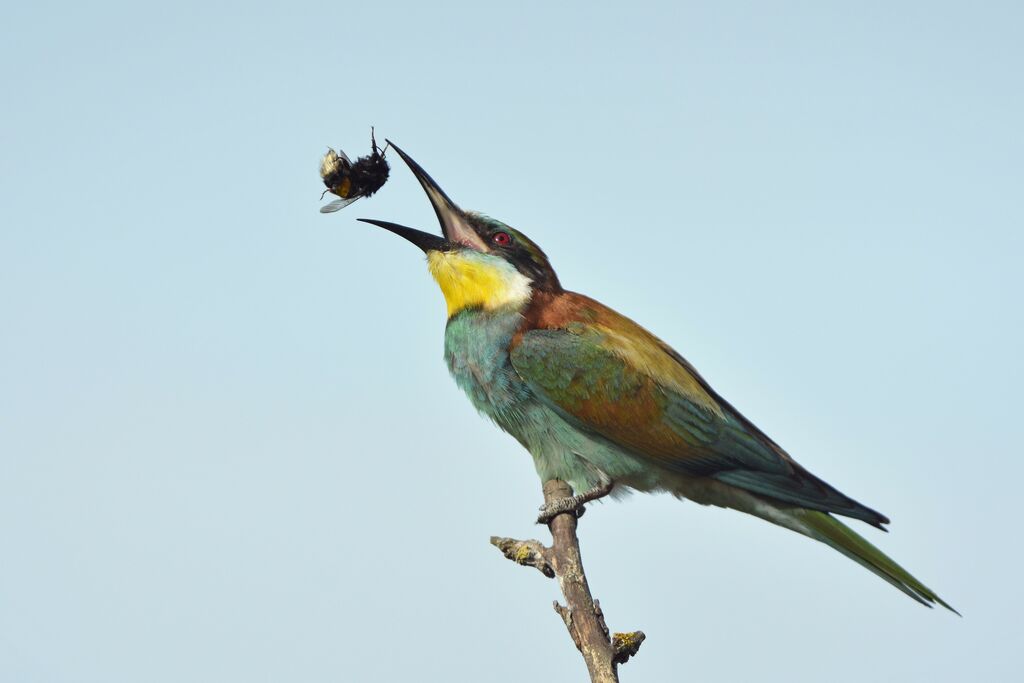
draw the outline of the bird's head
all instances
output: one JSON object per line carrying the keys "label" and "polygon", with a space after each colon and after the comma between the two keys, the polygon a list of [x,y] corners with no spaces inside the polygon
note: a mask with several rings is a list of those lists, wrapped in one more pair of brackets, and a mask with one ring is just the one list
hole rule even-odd
{"label": "bird's head", "polygon": [[413,243],[426,253],[429,269],[443,292],[450,317],[466,309],[494,310],[506,307],[521,307],[527,303],[535,290],[561,292],[561,287],[555,273],[542,250],[523,234],[499,221],[477,213],[462,210],[453,202],[419,164],[393,144],[389,143],[412,170],[431,202],[439,220],[442,236],[385,221],[366,219],[359,219],[386,229]]}

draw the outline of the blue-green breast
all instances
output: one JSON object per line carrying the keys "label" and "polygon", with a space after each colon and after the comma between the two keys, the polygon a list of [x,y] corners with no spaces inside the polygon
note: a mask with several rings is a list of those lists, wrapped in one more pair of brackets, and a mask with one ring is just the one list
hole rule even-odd
{"label": "blue-green breast", "polygon": [[524,320],[516,310],[486,312],[468,308],[449,319],[445,336],[445,358],[451,373],[459,387],[464,390],[475,407],[516,439],[532,454],[536,468],[542,480],[558,478],[568,482],[577,492],[593,488],[606,477],[647,490],[656,485],[638,461],[624,455],[617,447],[570,424],[535,394],[512,366],[509,354],[510,342]]}
{"label": "blue-green breast", "polygon": [[535,400],[530,390],[512,367],[509,357],[509,347],[512,338],[523,321],[517,310],[487,312],[468,308],[449,319],[445,333],[445,360],[456,383],[468,396],[475,407],[522,442],[521,427],[526,404]]}

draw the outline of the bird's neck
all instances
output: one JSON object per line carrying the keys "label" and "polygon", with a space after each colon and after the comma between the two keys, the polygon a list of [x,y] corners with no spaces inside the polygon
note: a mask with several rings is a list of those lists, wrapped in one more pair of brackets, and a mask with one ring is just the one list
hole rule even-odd
{"label": "bird's neck", "polygon": [[445,298],[449,318],[466,309],[482,309],[486,311],[521,308],[529,302],[532,292],[531,280],[506,261],[493,255],[474,251],[464,250],[447,252],[430,251],[427,257],[429,271],[440,287]]}

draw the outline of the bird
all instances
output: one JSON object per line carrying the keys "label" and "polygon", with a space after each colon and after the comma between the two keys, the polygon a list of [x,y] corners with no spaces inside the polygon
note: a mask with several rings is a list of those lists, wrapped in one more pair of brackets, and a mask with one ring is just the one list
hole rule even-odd
{"label": "bird", "polygon": [[562,480],[572,488],[572,495],[543,505],[537,522],[545,523],[562,513],[581,514],[587,502],[632,491],[670,494],[702,504],[741,511],[826,544],[928,607],[938,604],[958,614],[948,603],[837,517],[857,519],[884,531],[889,518],[854,500],[810,472],[716,392],[682,355],[636,322],[592,298],[563,288],[544,251],[523,233],[485,214],[460,209],[414,159],[388,140],[422,186],[440,222],[441,235],[378,219],[358,219],[398,235],[424,251],[428,269],[442,291],[447,311],[443,355],[452,377],[478,411],[517,440],[531,455],[541,481]]}

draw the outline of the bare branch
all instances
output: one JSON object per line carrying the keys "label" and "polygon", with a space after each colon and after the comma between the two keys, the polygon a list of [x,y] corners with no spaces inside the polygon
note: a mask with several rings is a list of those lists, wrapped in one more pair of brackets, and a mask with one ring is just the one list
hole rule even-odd
{"label": "bare branch", "polygon": [[[577,534],[578,518],[574,511],[567,511],[554,516],[548,524],[554,544],[549,548],[534,540],[524,541],[498,537],[491,537],[491,543],[500,549],[507,558],[519,564],[535,567],[547,576],[556,576],[566,602],[564,606],[555,601],[553,607],[562,619],[574,643],[582,654],[588,669],[592,683],[618,683],[617,666],[636,654],[645,637],[644,632],[616,633],[613,639],[610,635],[600,605],[592,596],[583,567]],[[563,481],[553,480],[544,483],[545,506],[572,496],[572,489]]]}

